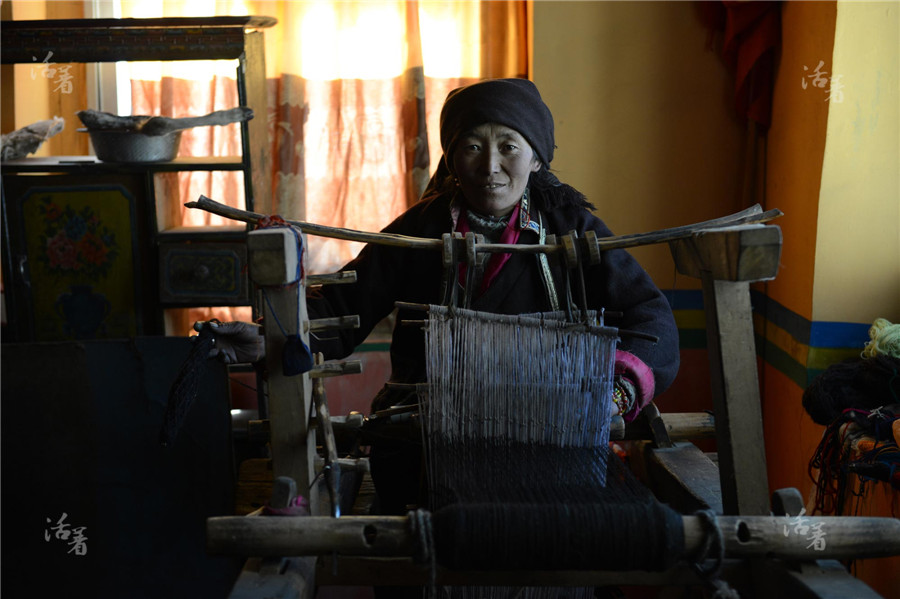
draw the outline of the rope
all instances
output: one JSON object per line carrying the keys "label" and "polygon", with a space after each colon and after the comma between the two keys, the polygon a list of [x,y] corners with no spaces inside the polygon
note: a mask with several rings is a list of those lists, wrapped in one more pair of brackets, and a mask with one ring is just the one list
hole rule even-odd
{"label": "rope", "polygon": [[[714,589],[713,599],[740,599],[740,595],[723,580],[718,577],[724,560],[725,550],[723,536],[714,511],[710,510],[702,510],[695,513],[704,527],[705,533],[702,547],[696,559],[692,562],[692,566],[697,573],[708,585]],[[710,559],[714,561],[709,565],[703,564]]]}

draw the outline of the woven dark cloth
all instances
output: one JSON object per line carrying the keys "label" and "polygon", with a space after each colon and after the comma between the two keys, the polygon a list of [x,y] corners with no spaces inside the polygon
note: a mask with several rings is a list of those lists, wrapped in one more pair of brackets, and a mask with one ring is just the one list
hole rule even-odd
{"label": "woven dark cloth", "polygon": [[555,145],[553,116],[543,101],[537,87],[528,79],[491,79],[453,90],[447,96],[440,117],[440,132],[441,146],[445,157],[450,157],[455,144],[459,137],[475,127],[487,123],[497,123],[514,129],[524,137],[546,167],[552,162]]}
{"label": "woven dark cloth", "polygon": [[655,498],[608,447],[570,448],[489,440],[456,444],[433,438],[432,445],[440,457],[433,466],[442,472],[438,478],[448,486],[436,486],[429,498],[433,515],[433,532],[438,563],[451,569],[498,570],[555,569],[572,570],[665,570],[686,555],[681,516]]}

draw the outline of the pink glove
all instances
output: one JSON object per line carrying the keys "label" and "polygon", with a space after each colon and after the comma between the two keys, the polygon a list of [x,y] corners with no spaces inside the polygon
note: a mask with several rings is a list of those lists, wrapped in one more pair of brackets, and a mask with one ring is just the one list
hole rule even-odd
{"label": "pink glove", "polygon": [[617,350],[614,369],[616,385],[623,396],[630,395],[629,400],[630,405],[622,415],[627,423],[634,420],[638,413],[654,398],[655,384],[652,369],[635,355],[622,350]]}

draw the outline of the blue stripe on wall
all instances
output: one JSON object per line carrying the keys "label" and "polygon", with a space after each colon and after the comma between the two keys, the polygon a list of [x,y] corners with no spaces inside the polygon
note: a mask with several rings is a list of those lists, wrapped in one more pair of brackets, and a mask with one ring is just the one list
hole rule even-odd
{"label": "blue stripe on wall", "polygon": [[[810,347],[844,349],[851,348],[860,350],[869,339],[868,332],[871,325],[864,323],[818,321],[812,322],[789,309],[759,291],[751,289],[751,304],[754,312],[785,331],[799,342]],[[702,290],[696,289],[685,290],[671,289],[662,291],[673,310],[703,310]]]}
{"label": "blue stripe on wall", "polygon": [[812,323],[809,342],[810,347],[847,348],[861,349],[869,339],[868,331],[872,325],[857,323],[816,321]]}

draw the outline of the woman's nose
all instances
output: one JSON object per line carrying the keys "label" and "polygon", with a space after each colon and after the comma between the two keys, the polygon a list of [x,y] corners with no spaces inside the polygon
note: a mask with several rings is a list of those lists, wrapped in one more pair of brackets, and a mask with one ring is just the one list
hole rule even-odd
{"label": "woman's nose", "polygon": [[479,169],[486,173],[491,173],[498,172],[500,167],[501,155],[496,149],[488,148],[482,153]]}

